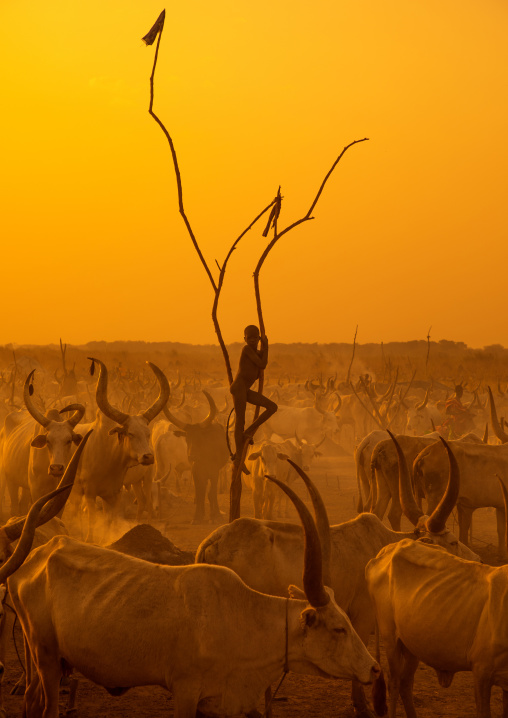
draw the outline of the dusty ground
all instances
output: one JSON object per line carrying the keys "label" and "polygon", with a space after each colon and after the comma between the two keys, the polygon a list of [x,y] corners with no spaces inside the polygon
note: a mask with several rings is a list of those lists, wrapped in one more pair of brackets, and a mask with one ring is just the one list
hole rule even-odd
{"label": "dusty ground", "polygon": [[[274,718],[294,718],[339,716],[349,718],[354,715],[349,699],[350,685],[346,682],[332,681],[293,674],[288,674],[278,694],[281,699],[273,703]],[[103,689],[81,678],[77,695],[78,715],[82,718],[109,716],[145,718],[172,718],[173,704],[169,693],[158,687],[143,687],[130,690],[124,696],[113,698]],[[474,718],[476,714],[471,673],[458,673],[449,689],[440,688],[433,670],[423,665],[418,669],[415,679],[415,700],[419,718]],[[352,458],[321,460],[310,473],[320,489],[328,509],[331,523],[337,523],[354,517],[357,489]],[[193,510],[191,485],[187,482],[181,487],[181,498],[169,508],[164,519],[153,523],[181,549],[194,550],[216,525],[191,526],[190,522]],[[474,514],[474,550],[481,554],[483,561],[497,565],[495,545],[495,512],[485,508]],[[8,716],[21,716],[22,697],[10,695],[10,690],[22,671],[11,642],[4,681],[5,701]],[[493,717],[502,716],[502,692],[494,688],[492,700]],[[244,490],[242,498],[242,515],[252,515],[252,502],[249,490]],[[219,503],[226,519],[229,508],[229,495],[224,494],[219,497]],[[304,498],[304,491],[297,485],[296,490]],[[21,653],[23,643],[18,635],[18,645]],[[297,522],[296,514],[292,513],[290,520]],[[403,717],[403,709],[399,706],[399,715]],[[66,703],[62,696],[62,711]],[[132,523],[122,527],[128,529]]]}

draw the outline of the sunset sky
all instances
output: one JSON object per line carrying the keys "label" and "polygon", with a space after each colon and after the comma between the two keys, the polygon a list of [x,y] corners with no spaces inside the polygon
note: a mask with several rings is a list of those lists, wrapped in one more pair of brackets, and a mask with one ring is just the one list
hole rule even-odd
{"label": "sunset sky", "polygon": [[[231,244],[282,187],[283,198],[279,230],[306,214],[325,176],[345,144],[368,137],[347,152],[329,180],[313,214],[315,219],[285,235],[270,253],[260,275],[266,332],[271,342],[351,342],[357,323],[359,343],[424,339],[430,325],[432,338],[463,341],[474,348],[496,343],[508,345],[508,41],[508,2],[502,0],[188,0],[168,6],[155,79],[155,110],[174,140],[182,175],[185,210],[215,279]],[[149,81],[155,50],[141,42],[165,5],[151,0],[1,0],[0,13],[2,68],[1,163],[2,263],[0,343],[40,343],[122,339],[208,343],[216,341],[211,318],[213,290],[178,213],[175,175],[166,138],[148,113]],[[257,322],[252,273],[270,237],[262,238],[266,217],[245,236],[230,261],[218,314],[226,342],[241,341],[245,324]]]}

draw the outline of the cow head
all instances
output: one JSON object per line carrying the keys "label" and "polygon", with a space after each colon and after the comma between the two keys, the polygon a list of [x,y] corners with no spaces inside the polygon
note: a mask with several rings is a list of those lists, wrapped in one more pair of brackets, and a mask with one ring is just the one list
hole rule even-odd
{"label": "cow head", "polygon": [[89,358],[94,362],[98,363],[100,367],[100,373],[96,391],[96,397],[97,405],[104,415],[118,424],[109,431],[110,435],[116,435],[119,443],[130,460],[130,467],[140,464],[149,465],[154,463],[154,456],[149,425],[152,420],[161,412],[169,399],[170,391],[168,380],[162,371],[154,364],[147,362],[156,376],[160,386],[159,396],[149,408],[137,415],[131,415],[118,410],[110,404],[107,396],[108,380],[108,372],[104,363],[94,358]]}
{"label": "cow head", "polygon": [[422,435],[430,430],[431,424],[431,416],[427,406],[430,394],[430,389],[427,389],[423,402],[416,402],[415,405],[407,410],[407,423],[406,427],[407,433],[417,436]]}
{"label": "cow head", "polygon": [[460,476],[458,464],[448,443],[440,436],[440,440],[447,451],[450,467],[447,488],[439,503],[429,516],[425,515],[417,503],[412,491],[410,475],[405,456],[394,435],[388,431],[397,451],[399,470],[399,487],[400,501],[403,512],[415,527],[414,535],[416,539],[426,543],[439,545],[454,555],[470,560],[479,561],[480,557],[459,541],[455,535],[447,529],[446,523],[458,499],[460,484]]}
{"label": "cow head", "polygon": [[[7,577],[19,567],[30,550],[33,540],[33,535],[37,527],[46,523],[56,516],[64,507],[73,485],[82,452],[91,433],[90,430],[83,438],[71,459],[56,489],[33,504],[27,517],[12,519],[6,524],[0,528],[0,585],[5,583]],[[12,554],[11,544],[19,539],[16,549]]]}
{"label": "cow head", "polygon": [[[304,552],[303,589],[308,604],[301,609],[298,642],[302,644],[306,667],[305,672],[309,672],[309,663],[317,675],[339,678],[355,678],[365,684],[374,682],[380,676],[380,668],[367,651],[343,610],[336,604],[332,590],[324,587],[321,544],[317,528],[309,511],[301,499],[286,485],[276,479],[271,478],[289,497],[294,504],[301,519],[305,537]],[[293,666],[293,670],[298,670],[298,666]]]}
{"label": "cow head", "polygon": [[181,436],[185,437],[187,444],[189,461],[194,462],[203,456],[203,442],[207,442],[206,436],[215,430],[211,429],[218,412],[217,407],[213,398],[206,390],[202,390],[209,404],[209,411],[206,417],[202,421],[193,423],[183,421],[174,416],[167,407],[164,407],[164,413],[168,420],[178,428],[174,433],[177,436]]}
{"label": "cow head", "polygon": [[[55,478],[61,478],[72,454],[73,445],[77,445],[81,442],[82,436],[73,430],[85,414],[85,407],[80,404],[69,405],[59,413],[55,410],[51,410],[45,415],[39,411],[32,400],[30,393],[30,387],[35,371],[34,369],[26,379],[24,387],[24,400],[27,410],[43,429],[32,441],[31,446],[36,449],[46,449],[49,457],[48,473]],[[74,412],[70,419],[63,421],[60,414],[69,411]]]}

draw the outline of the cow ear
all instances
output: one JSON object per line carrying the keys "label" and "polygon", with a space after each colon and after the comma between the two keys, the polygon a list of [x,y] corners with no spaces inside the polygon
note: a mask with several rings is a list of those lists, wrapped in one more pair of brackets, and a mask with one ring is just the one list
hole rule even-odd
{"label": "cow ear", "polygon": [[114,435],[116,432],[118,439],[119,442],[122,443],[124,438],[125,438],[126,433],[126,429],[122,426],[117,426],[109,430],[109,435]]}
{"label": "cow ear", "polygon": [[289,459],[289,456],[287,454],[280,452],[277,453],[277,458],[281,460],[285,460]]}
{"label": "cow ear", "polygon": [[257,451],[259,452],[253,452],[246,458],[249,460],[253,460],[251,461],[258,459],[260,456],[261,458],[261,452]]}
{"label": "cow ear", "polygon": [[294,585],[290,585],[288,588],[288,594],[290,598],[300,600],[306,600],[306,596],[303,590],[298,587]]}
{"label": "cow ear", "polygon": [[37,448],[41,448],[41,449],[45,447],[47,443],[47,436],[44,434],[39,434],[32,440],[31,445],[32,447]]}
{"label": "cow ear", "polygon": [[186,432],[181,430],[174,430],[173,432],[174,436],[180,437],[184,437],[186,436]]}
{"label": "cow ear", "polygon": [[317,620],[317,613],[315,609],[310,607],[302,611],[300,618],[302,628],[314,626]]}
{"label": "cow ear", "polygon": [[73,432],[72,439],[73,443],[77,445],[78,447],[81,442],[83,437],[79,434]]}

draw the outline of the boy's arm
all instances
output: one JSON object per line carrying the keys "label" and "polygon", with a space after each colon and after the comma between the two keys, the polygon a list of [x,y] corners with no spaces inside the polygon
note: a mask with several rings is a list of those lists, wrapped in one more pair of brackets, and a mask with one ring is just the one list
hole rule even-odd
{"label": "boy's arm", "polygon": [[267,348],[262,350],[261,355],[256,351],[248,346],[243,347],[243,353],[258,367],[261,369],[265,368],[267,364]]}

